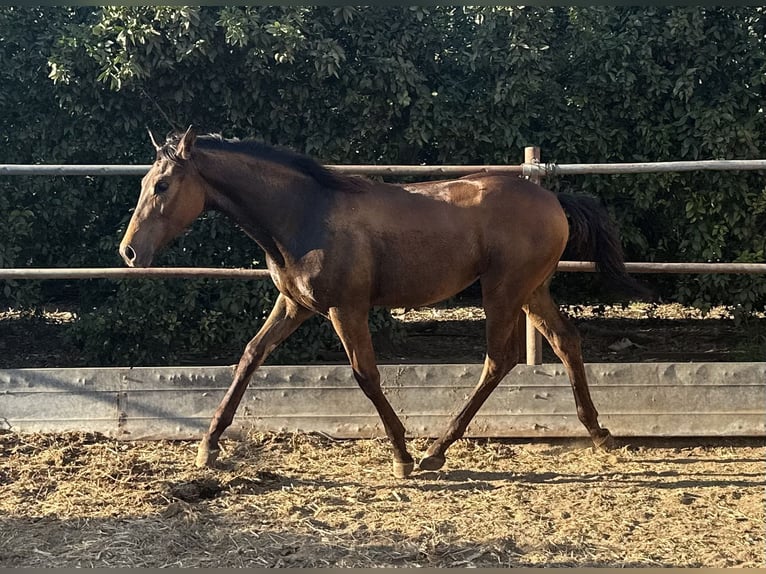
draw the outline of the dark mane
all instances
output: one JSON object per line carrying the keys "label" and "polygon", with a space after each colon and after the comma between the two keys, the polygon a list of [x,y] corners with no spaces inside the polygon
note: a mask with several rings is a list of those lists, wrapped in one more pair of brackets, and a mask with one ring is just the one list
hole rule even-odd
{"label": "dark mane", "polygon": [[[202,149],[246,154],[255,158],[284,165],[314,179],[321,186],[326,189],[345,192],[358,192],[368,187],[370,182],[366,178],[341,174],[324,166],[309,156],[284,148],[272,146],[255,140],[249,140],[227,139],[218,134],[205,134],[197,137],[194,147]],[[174,162],[181,161],[176,152],[176,148],[184,133],[173,133],[167,137],[165,144],[157,151],[158,156]]]}

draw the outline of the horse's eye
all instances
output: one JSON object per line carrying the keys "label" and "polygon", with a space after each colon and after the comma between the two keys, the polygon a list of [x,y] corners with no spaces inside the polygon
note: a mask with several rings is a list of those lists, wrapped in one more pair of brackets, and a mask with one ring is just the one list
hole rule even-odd
{"label": "horse's eye", "polygon": [[165,181],[160,181],[156,183],[155,188],[155,193],[158,194],[164,193],[169,188],[169,184]]}

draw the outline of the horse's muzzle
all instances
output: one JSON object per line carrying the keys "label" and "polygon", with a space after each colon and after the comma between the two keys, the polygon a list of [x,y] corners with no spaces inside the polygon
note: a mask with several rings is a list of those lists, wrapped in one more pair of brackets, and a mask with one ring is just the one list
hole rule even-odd
{"label": "horse's muzzle", "polygon": [[130,267],[148,267],[151,262],[151,257],[145,258],[141,258],[130,244],[120,245],[119,252],[126,265]]}

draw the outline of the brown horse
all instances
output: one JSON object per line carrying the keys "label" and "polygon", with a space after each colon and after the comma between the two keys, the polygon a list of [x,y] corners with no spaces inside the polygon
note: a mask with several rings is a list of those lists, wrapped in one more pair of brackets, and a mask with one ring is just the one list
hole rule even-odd
{"label": "brown horse", "polygon": [[608,448],[613,438],[600,424],[588,388],[577,331],[560,313],[549,293],[549,282],[567,245],[597,263],[602,273],[627,287],[637,285],[625,272],[619,240],[603,209],[590,198],[556,195],[518,176],[479,174],[454,180],[395,185],[335,173],[305,156],[252,141],[227,140],[213,134],[197,137],[191,129],[172,136],[161,146],[154,141],[156,160],[142,181],[141,194],[119,250],[127,266],[148,267],[159,249],[186,229],[204,210],[219,210],[239,224],[265,251],[269,272],[280,294],[264,325],[246,347],[231,384],[199,446],[196,464],[210,466],[217,458],[219,437],[231,423],[252,375],[271,351],[315,313],[329,318],[344,347],[359,386],[377,410],[393,447],[393,473],[400,478],[411,474],[415,464],[405,445],[405,429],[383,393],[368,325],[368,313],[372,306],[416,307],[436,302],[456,294],[479,278],[486,315],[486,357],[482,374],[470,398],[418,465],[430,471],[442,467],[448,447],[463,435],[470,421],[499,382],[519,360],[517,320],[525,311],[568,369],[579,418],[596,446]]}

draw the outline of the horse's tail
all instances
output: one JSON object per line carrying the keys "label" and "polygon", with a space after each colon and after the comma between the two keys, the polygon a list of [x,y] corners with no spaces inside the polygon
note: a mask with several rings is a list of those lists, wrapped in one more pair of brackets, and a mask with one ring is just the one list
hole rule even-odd
{"label": "horse's tail", "polygon": [[605,208],[594,198],[588,196],[559,193],[557,197],[568,217],[569,225],[569,239],[562,259],[594,261],[597,271],[619,290],[642,299],[652,298],[651,291],[628,274],[625,267],[624,256],[618,231]]}

